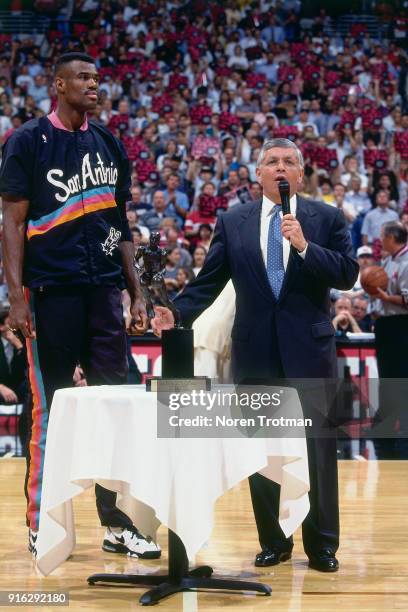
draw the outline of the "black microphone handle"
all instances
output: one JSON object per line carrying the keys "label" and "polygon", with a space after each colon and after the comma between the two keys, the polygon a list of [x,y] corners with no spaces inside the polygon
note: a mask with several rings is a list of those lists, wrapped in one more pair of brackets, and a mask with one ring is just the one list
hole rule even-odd
{"label": "black microphone handle", "polygon": [[290,201],[289,194],[285,193],[281,193],[281,197],[282,213],[283,215],[290,214]]}

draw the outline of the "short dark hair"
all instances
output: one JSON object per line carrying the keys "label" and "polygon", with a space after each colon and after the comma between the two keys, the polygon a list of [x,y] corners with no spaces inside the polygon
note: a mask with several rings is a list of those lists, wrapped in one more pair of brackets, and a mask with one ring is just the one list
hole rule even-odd
{"label": "short dark hair", "polygon": [[64,54],[60,56],[56,62],[55,67],[55,73],[57,74],[61,67],[74,61],[80,61],[92,64],[95,64],[95,59],[91,56],[85,53],[79,52],[70,52]]}
{"label": "short dark hair", "polygon": [[393,236],[396,243],[399,244],[407,244],[408,233],[405,227],[399,222],[393,221],[382,224],[383,234],[389,236]]}
{"label": "short dark hair", "polygon": [[199,229],[199,233],[202,228],[206,229],[211,232],[213,232],[213,229],[210,224],[205,223],[201,224],[200,223]]}

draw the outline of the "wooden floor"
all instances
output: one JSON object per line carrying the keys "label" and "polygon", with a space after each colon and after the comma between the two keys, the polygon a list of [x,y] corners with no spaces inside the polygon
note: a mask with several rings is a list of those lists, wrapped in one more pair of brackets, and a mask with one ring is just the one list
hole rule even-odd
{"label": "wooden floor", "polygon": [[[164,611],[185,610],[189,612],[215,610],[222,606],[231,611],[240,610],[248,612],[265,610],[323,612],[339,609],[365,612],[392,610],[408,610],[408,462],[342,461],[340,465],[341,516],[342,538],[338,557],[342,566],[337,574],[323,574],[308,569],[299,533],[295,535],[296,542],[292,561],[263,570],[253,567],[253,557],[259,548],[246,481],[228,493],[217,503],[213,536],[207,548],[202,551],[196,561],[213,565],[217,575],[258,579],[271,585],[273,590],[271,597],[214,593],[186,593],[171,597],[158,608]],[[165,553],[160,561],[143,562],[123,556],[101,552],[103,529],[99,527],[92,492],[87,492],[75,500],[77,546],[73,556],[51,576],[43,578],[36,572],[27,549],[27,532],[24,519],[25,503],[23,492],[24,459],[0,459],[0,525],[1,531],[0,590],[27,590],[70,591],[70,610],[139,610],[138,597],[142,591],[134,588],[119,588],[87,587],[86,576],[96,572],[140,572],[164,570],[167,564],[166,529],[160,528],[159,541]]]}

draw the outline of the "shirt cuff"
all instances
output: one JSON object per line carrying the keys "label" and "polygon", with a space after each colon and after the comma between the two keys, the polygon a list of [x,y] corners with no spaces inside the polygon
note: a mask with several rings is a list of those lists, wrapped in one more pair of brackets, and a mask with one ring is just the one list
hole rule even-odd
{"label": "shirt cuff", "polygon": [[305,259],[306,254],[308,247],[308,243],[306,243],[306,246],[303,251],[297,251],[299,256],[303,259]]}

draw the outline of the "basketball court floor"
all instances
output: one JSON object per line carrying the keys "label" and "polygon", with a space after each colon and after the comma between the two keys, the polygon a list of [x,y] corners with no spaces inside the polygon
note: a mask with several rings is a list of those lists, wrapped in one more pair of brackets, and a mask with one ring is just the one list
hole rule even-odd
{"label": "basketball court floor", "polygon": [[[186,593],[173,596],[158,605],[160,611],[208,612],[223,607],[227,610],[253,612],[272,610],[296,612],[328,612],[333,610],[367,612],[390,610],[408,610],[408,466],[406,461],[361,460],[343,460],[339,462],[341,515],[341,546],[338,556],[341,565],[338,574],[324,574],[308,569],[301,543],[300,530],[295,535],[295,546],[292,560],[271,568],[255,568],[252,561],[259,548],[247,482],[243,482],[223,496],[216,505],[214,530],[208,546],[201,551],[196,562],[213,566],[216,575],[265,582],[272,587],[272,597],[213,592]],[[141,609],[138,599],[143,590],[132,587],[88,587],[86,578],[95,572],[141,573],[166,571],[167,562],[167,531],[163,526],[159,530],[159,542],[163,550],[162,559],[155,561],[141,561],[121,555],[106,553],[101,550],[104,529],[99,526],[92,491],[88,490],[74,500],[77,545],[73,555],[52,574],[45,578],[38,574],[27,550],[27,530],[25,526],[25,499],[23,493],[25,459],[3,457],[0,461],[0,517],[1,541],[0,564],[0,591],[11,590],[69,592],[69,610],[117,610],[124,611]],[[62,608],[49,606],[45,609],[57,610]]]}

